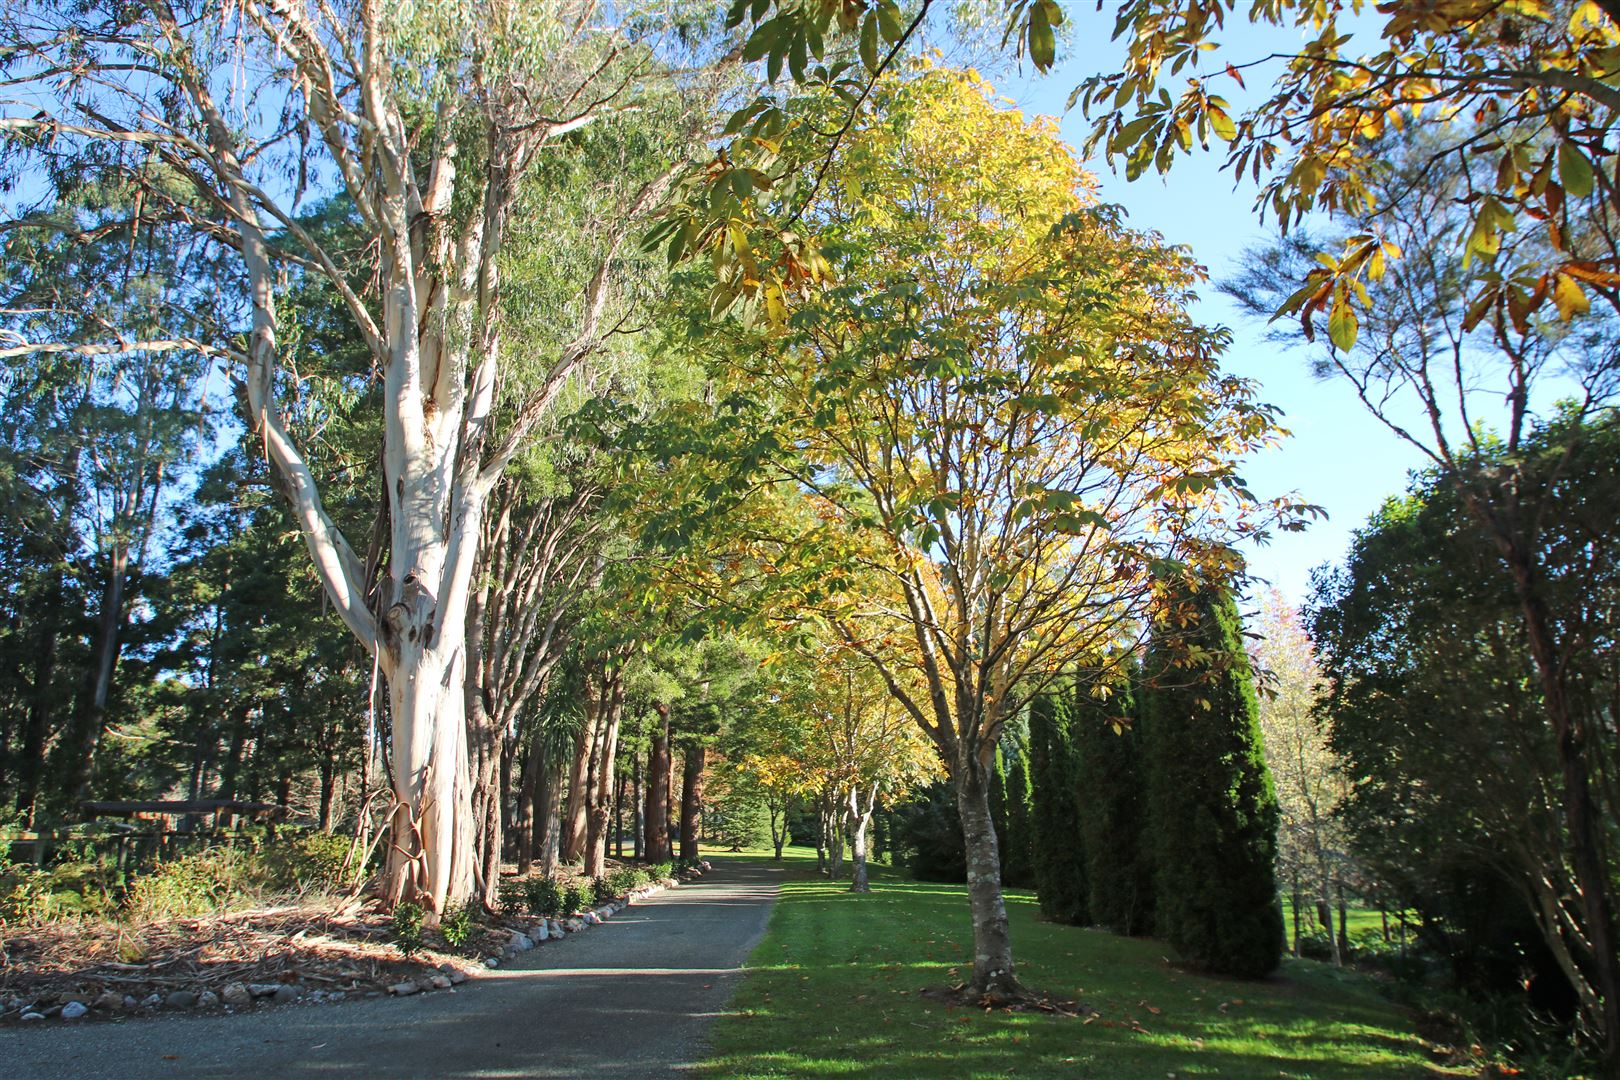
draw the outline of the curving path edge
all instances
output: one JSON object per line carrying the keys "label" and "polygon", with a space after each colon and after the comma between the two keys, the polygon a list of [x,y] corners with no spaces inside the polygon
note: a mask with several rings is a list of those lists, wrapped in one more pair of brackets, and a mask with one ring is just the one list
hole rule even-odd
{"label": "curving path edge", "polygon": [[0,1073],[17,1080],[152,1080],[158,1078],[326,1077],[360,1075],[395,1078],[656,1077],[679,1075],[700,1058],[706,1031],[733,993],[748,955],[764,932],[783,872],[779,867],[721,859],[706,877],[636,903],[600,926],[530,950],[456,989],[398,999],[378,998],[327,1006],[294,1005],[234,1016],[134,1018],[75,1026],[61,1022],[0,1029]]}

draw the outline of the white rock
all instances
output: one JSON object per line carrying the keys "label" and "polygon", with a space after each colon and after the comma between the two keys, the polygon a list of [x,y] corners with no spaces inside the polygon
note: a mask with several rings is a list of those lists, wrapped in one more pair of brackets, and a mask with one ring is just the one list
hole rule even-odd
{"label": "white rock", "polygon": [[90,1010],[86,1005],[78,1001],[70,1001],[63,1006],[61,1015],[64,1020],[73,1020],[85,1016]]}
{"label": "white rock", "polygon": [[155,993],[151,993],[139,1003],[144,1007],[156,1007],[164,1001],[162,995]]}
{"label": "white rock", "polygon": [[222,997],[226,1004],[234,1006],[246,1006],[252,1001],[252,994],[247,985],[241,982],[230,982],[223,988]]}
{"label": "white rock", "polygon": [[532,947],[532,943],[527,936],[514,930],[511,935],[508,945],[509,949],[518,952],[528,951]]}
{"label": "white rock", "polygon": [[21,1021],[26,1022],[41,1021],[45,1019],[42,1013],[35,1011],[26,1011],[21,1016]]}
{"label": "white rock", "polygon": [[411,981],[405,981],[392,985],[388,988],[390,993],[397,996],[407,996],[415,994],[420,989],[416,983]]}
{"label": "white rock", "polygon": [[460,985],[467,981],[467,975],[459,969],[452,969],[446,974],[452,985]]}
{"label": "white rock", "polygon": [[452,984],[448,977],[441,974],[432,976],[430,980],[430,984],[432,988],[441,990],[450,988]]}
{"label": "white rock", "polygon": [[211,990],[202,992],[198,999],[198,1007],[209,1008],[217,1007],[220,1003],[220,996]]}
{"label": "white rock", "polygon": [[267,997],[276,993],[281,984],[277,983],[263,983],[259,984],[249,984],[248,989],[252,997]]}
{"label": "white rock", "polygon": [[547,924],[541,922],[530,934],[530,940],[537,944],[547,940],[551,937],[549,928]]}
{"label": "white rock", "polygon": [[94,1008],[107,1012],[115,1012],[124,1010],[124,996],[113,989],[104,992],[95,999],[93,1003]]}

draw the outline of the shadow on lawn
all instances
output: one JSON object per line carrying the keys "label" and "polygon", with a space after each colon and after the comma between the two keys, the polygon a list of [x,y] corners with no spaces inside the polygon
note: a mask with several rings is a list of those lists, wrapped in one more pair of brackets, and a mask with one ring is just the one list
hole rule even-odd
{"label": "shadow on lawn", "polygon": [[1007,897],[1015,947],[1025,985],[1058,997],[1077,998],[1098,1012],[1087,1019],[949,1007],[921,999],[921,988],[959,981],[968,969],[970,933],[962,889],[881,876],[868,896],[812,874],[789,876],[768,933],[750,959],[750,975],[712,1035],[708,1072],[744,1076],[1051,1076],[1107,1078],[1238,1077],[1355,1078],[1446,1075],[1403,1015],[1360,980],[1308,962],[1288,962],[1276,978],[1255,982],[1208,977],[1175,969],[1162,943],[1042,922],[1034,898],[1016,893]]}

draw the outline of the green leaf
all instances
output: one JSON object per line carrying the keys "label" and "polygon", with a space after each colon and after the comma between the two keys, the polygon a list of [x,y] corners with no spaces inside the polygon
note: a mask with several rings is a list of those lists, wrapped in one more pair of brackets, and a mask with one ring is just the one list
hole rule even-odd
{"label": "green leaf", "polygon": [[1594,188],[1594,171],[1591,163],[1579,148],[1568,142],[1564,142],[1559,145],[1558,156],[1558,166],[1561,183],[1567,196],[1578,199],[1590,196]]}
{"label": "green leaf", "polygon": [[774,18],[757,26],[743,47],[742,56],[745,61],[757,61],[768,54],[784,26],[780,18]]}
{"label": "green leaf", "polygon": [[1349,351],[1356,342],[1359,331],[1359,321],[1346,294],[1341,292],[1335,298],[1329,317],[1328,329],[1329,337],[1333,345],[1342,351]]}
{"label": "green leaf", "polygon": [[863,22],[861,30],[859,51],[862,62],[869,72],[876,72],[879,63],[878,46],[878,20],[877,16],[869,14]]}
{"label": "green leaf", "polygon": [[894,0],[879,0],[877,10],[880,31],[885,41],[892,46],[900,41],[904,33],[904,25],[898,5]]}
{"label": "green leaf", "polygon": [[1030,56],[1037,69],[1043,72],[1049,71],[1055,61],[1055,35],[1045,4],[1037,3],[1030,7],[1027,31],[1027,41]]}

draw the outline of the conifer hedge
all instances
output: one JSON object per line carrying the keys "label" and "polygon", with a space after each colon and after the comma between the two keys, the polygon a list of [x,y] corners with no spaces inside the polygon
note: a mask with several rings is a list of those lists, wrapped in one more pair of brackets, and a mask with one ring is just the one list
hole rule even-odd
{"label": "conifer hedge", "polygon": [[1285,934],[1275,877],[1277,801],[1263,753],[1252,672],[1243,645],[1237,607],[1228,590],[1212,588],[1181,598],[1182,626],[1173,619],[1156,623],[1146,666],[1152,682],[1146,691],[1142,719],[1148,782],[1148,824],[1155,864],[1155,931],[1185,959],[1211,972],[1246,977],[1261,977],[1276,968],[1284,948]]}

